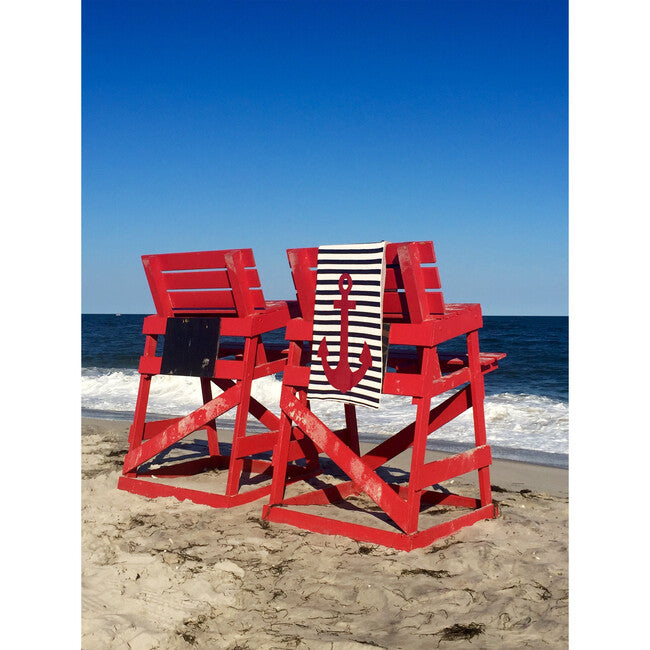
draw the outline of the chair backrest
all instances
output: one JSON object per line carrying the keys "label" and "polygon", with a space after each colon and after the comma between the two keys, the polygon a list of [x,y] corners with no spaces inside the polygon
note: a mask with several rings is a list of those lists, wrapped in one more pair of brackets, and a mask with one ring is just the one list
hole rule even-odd
{"label": "chair backrest", "polygon": [[144,255],[142,261],[158,315],[166,316],[211,315],[244,317],[266,306],[252,250],[247,248],[227,250]]}
{"label": "chair backrest", "polygon": [[[441,317],[444,313],[445,305],[437,266],[432,266],[436,260],[432,241],[416,242],[388,243],[386,249],[386,274],[384,287],[383,316],[385,321],[392,322],[418,323],[428,319]],[[318,248],[289,249],[287,253],[302,317],[308,320],[313,320],[316,288],[316,276]]]}

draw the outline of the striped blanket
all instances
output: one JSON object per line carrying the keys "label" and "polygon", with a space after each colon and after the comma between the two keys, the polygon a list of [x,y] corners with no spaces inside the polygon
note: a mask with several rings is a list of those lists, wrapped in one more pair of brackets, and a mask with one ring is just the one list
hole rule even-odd
{"label": "striped blanket", "polygon": [[382,310],[386,242],[364,244],[323,246],[318,249],[317,277],[310,379],[307,393],[308,399],[332,399],[377,408],[380,400],[383,373]]}

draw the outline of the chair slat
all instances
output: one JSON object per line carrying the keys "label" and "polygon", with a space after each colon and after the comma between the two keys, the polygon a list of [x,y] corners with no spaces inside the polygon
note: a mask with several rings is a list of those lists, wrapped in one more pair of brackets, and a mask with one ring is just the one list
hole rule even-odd
{"label": "chair slat", "polygon": [[[199,313],[203,311],[208,311],[212,312],[222,310],[232,311],[235,307],[235,303],[232,291],[228,290],[221,291],[188,291],[170,292],[169,294],[174,312],[194,312]],[[253,290],[250,292],[255,308],[264,308],[264,298],[261,290]]]}
{"label": "chair slat", "polygon": [[427,292],[427,298],[429,310],[429,315],[443,315],[445,312],[445,304],[442,292]]}
{"label": "chair slat", "polygon": [[383,300],[383,309],[384,315],[398,315],[396,314],[404,315],[408,314],[408,306],[405,293],[401,292],[385,292]]}
{"label": "chair slat", "polygon": [[[441,292],[431,292],[430,289],[442,289],[438,268],[424,265],[436,263],[433,242],[415,242],[389,243],[386,249],[386,260],[387,264],[385,281],[384,302],[384,317],[393,322],[409,321],[417,322],[428,315],[436,315],[444,313],[444,300]],[[298,299],[303,317],[309,319],[313,318],[318,248],[291,249],[287,251]],[[417,263],[418,290],[416,291],[418,298],[423,303],[417,307],[420,314],[410,318],[406,294],[397,290],[404,290],[404,280],[397,253],[399,246],[406,246]]]}
{"label": "chair slat", "polygon": [[398,247],[406,245],[416,250],[419,255],[422,264],[429,264],[437,262],[432,241],[424,241],[420,242],[411,242],[389,243],[386,248],[386,264],[398,264],[397,253]]}
{"label": "chair slat", "polygon": [[216,310],[225,309],[231,310],[235,308],[235,304],[232,291],[227,290],[221,291],[188,291],[170,292],[169,294],[173,310],[178,311]]}
{"label": "chair slat", "polygon": [[[390,290],[404,289],[402,274],[398,267],[386,267],[385,290],[392,291]],[[422,273],[425,283],[425,287],[428,289],[440,289],[441,287],[440,279],[438,269],[437,267],[422,267]]]}
{"label": "chair slat", "polygon": [[232,288],[235,304],[237,311],[240,316],[245,316],[254,312],[255,306],[251,290],[246,285],[247,280],[244,260],[242,251],[233,251],[226,253],[225,258],[229,283]]}
{"label": "chair slat", "polygon": [[306,248],[302,249],[289,249],[287,253],[298,300],[304,318],[312,319],[314,312],[315,293],[316,285],[316,270],[311,267],[316,267],[317,259],[317,248]]}
{"label": "chair slat", "polygon": [[316,247],[309,248],[302,248],[288,249],[287,252],[290,257],[292,253],[298,253],[299,251],[302,256],[301,261],[302,261],[311,268],[316,268],[317,264],[318,248]]}
{"label": "chair slat", "polygon": [[[220,269],[225,268],[225,254],[233,251],[225,250],[218,251],[204,251],[181,253],[171,253],[143,256],[143,258],[157,258],[161,271],[175,271],[205,269]],[[247,268],[255,266],[255,262],[252,249],[237,249],[242,251],[244,264]]]}
{"label": "chair slat", "polygon": [[[168,272],[164,274],[164,282],[167,290],[213,289],[230,289],[230,284],[226,270],[211,270],[209,271],[190,271],[170,273]],[[249,287],[260,287],[260,282],[259,275],[256,269],[246,269],[246,279]]]}

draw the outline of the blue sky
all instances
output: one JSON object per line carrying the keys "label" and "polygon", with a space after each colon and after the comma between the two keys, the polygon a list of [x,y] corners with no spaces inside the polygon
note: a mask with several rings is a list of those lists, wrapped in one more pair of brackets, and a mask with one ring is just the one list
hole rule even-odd
{"label": "blue sky", "polygon": [[145,313],[154,309],[140,261],[141,254],[243,247],[254,249],[266,296],[271,299],[294,297],[285,252],[288,247],[372,241],[434,240],[445,297],[450,302],[481,302],[485,314],[568,314],[568,21],[566,2],[547,1],[420,2],[185,2],[82,2],[82,312]]}

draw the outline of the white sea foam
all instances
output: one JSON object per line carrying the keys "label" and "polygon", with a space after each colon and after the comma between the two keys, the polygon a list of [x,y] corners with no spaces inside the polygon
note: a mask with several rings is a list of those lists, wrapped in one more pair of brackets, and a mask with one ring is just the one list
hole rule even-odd
{"label": "white sea foam", "polygon": [[[485,411],[488,442],[496,447],[560,454],[568,454],[568,403],[547,397],[529,394],[501,393],[485,397]],[[135,370],[97,369],[89,368],[82,372],[82,407],[89,416],[94,412],[125,417],[131,416],[136,402],[139,375]],[[148,412],[163,415],[183,415],[202,404],[200,384],[196,378],[164,376],[156,376],[152,381]],[[380,409],[358,407],[357,414],[360,432],[380,436],[397,431],[414,419],[415,409],[409,398],[383,395]],[[471,444],[473,440],[473,417],[470,409],[431,435],[429,443]],[[278,415],[281,382],[272,376],[254,381],[253,396]],[[333,428],[344,425],[343,407],[340,402],[314,400],[311,405],[314,412]],[[234,418],[234,409],[223,416],[224,424],[229,424]],[[220,391],[215,386],[214,395]]]}

